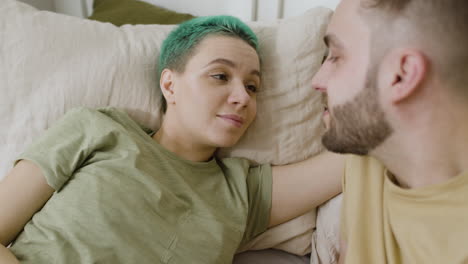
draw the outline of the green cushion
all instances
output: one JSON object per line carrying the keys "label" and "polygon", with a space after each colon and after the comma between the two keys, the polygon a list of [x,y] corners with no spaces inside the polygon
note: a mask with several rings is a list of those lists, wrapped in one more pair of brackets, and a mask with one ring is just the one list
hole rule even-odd
{"label": "green cushion", "polygon": [[105,22],[109,22],[117,26],[120,26],[126,24],[178,24],[187,20],[194,18],[192,15],[179,13],[159,7],[153,5],[148,3],[136,0],[94,0],[93,9],[94,9],[93,14],[88,18],[90,19]]}

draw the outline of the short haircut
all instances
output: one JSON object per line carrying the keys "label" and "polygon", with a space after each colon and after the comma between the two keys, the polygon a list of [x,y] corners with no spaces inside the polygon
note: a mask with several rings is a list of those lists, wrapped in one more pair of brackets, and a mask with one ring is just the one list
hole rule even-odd
{"label": "short haircut", "polygon": [[[468,42],[468,0],[360,0],[364,11],[377,11],[378,16],[374,17],[374,22],[378,20],[386,20],[380,26],[376,26],[372,29],[373,41],[377,41],[380,46],[392,45],[393,34],[398,33],[402,38],[398,41],[403,41],[403,39],[418,39],[426,45],[430,54],[433,71],[452,85],[463,89],[468,79],[468,54],[467,50]],[[406,26],[398,25],[394,27],[392,32],[387,26],[394,22],[398,18],[402,18],[407,22]],[[468,96],[468,89],[462,92]],[[377,37],[385,40],[375,40]]]}
{"label": "short haircut", "polygon": [[[254,32],[243,22],[239,19],[232,16],[207,16],[192,19],[181,24],[171,32],[162,44],[158,64],[158,86],[161,74],[164,69],[170,69],[180,73],[184,72],[186,64],[193,55],[197,46],[205,37],[215,35],[228,36],[238,38],[244,41],[258,52],[258,39]],[[162,111],[165,112],[167,108],[167,104],[163,95],[162,97]]]}

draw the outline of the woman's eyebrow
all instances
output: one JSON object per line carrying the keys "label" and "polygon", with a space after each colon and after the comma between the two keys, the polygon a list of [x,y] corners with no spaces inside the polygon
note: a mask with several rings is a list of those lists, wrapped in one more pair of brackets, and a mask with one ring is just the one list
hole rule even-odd
{"label": "woman's eyebrow", "polygon": [[261,74],[260,71],[256,70],[254,70],[249,74],[254,75],[255,75],[259,77],[260,78],[261,78]]}
{"label": "woman's eyebrow", "polygon": [[233,61],[223,58],[217,58],[210,62],[204,67],[206,67],[210,65],[218,63],[220,64],[224,64],[234,68],[238,67],[237,66]]}
{"label": "woman's eyebrow", "polygon": [[[217,58],[208,63],[205,67],[209,66],[213,64],[218,64],[216,63],[223,64],[229,66],[233,68],[237,68],[237,64],[232,61],[228,59],[222,58]],[[252,75],[255,75],[259,77],[261,77],[261,74],[259,70],[253,70],[249,73]]]}

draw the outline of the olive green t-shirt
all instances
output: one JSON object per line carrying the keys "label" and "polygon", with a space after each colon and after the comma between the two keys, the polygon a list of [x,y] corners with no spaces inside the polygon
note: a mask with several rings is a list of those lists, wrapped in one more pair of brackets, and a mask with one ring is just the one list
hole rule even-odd
{"label": "olive green t-shirt", "polygon": [[381,162],[371,157],[350,156],[347,160],[343,189],[344,193],[342,217],[342,237],[347,243],[345,263],[350,264],[376,263],[401,264],[468,264],[468,172],[463,173],[446,182],[416,189],[404,189],[395,184],[391,175]]}
{"label": "olive green t-shirt", "polygon": [[182,159],[164,148],[151,138],[152,132],[141,127],[124,113],[113,108],[94,109],[78,108],[68,113],[23,153],[18,159],[30,160],[40,167],[48,183],[56,191],[42,209],[36,213],[13,244],[11,250],[22,263],[48,264],[53,263],[179,263],[183,264],[192,263],[231,263],[238,246],[267,229],[271,204],[271,169],[270,165],[252,166],[244,159],[237,158],[219,159],[214,158],[207,162],[193,162]]}

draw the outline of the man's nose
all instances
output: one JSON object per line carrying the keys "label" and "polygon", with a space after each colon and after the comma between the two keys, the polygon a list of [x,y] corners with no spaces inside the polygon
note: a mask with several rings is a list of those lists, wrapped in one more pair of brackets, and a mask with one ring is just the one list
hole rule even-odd
{"label": "man's nose", "polygon": [[325,93],[327,89],[326,83],[326,76],[324,67],[322,66],[317,72],[314,76],[312,80],[312,88],[318,91]]}

